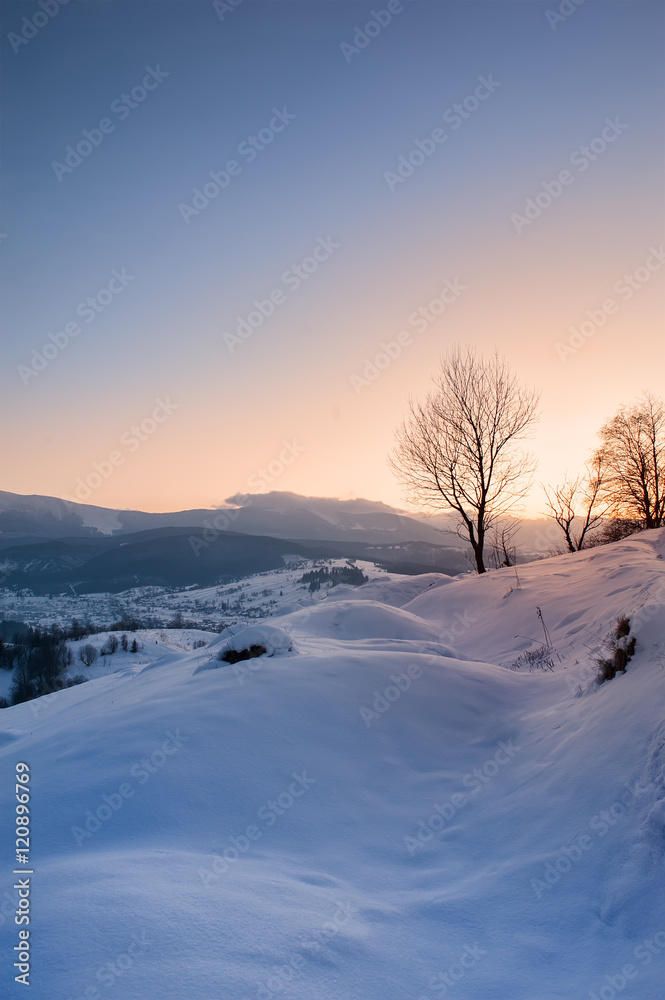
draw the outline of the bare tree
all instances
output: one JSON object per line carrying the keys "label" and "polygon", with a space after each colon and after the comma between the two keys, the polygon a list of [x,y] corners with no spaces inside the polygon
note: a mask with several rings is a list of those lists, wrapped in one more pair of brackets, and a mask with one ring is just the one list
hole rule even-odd
{"label": "bare tree", "polygon": [[91,644],[85,644],[79,648],[79,657],[82,663],[86,666],[90,666],[98,659],[98,653],[96,648]]}
{"label": "bare tree", "polygon": [[496,353],[488,358],[477,356],[473,349],[456,347],[442,359],[440,373],[433,379],[435,388],[422,402],[410,400],[410,414],[398,431],[396,445],[389,463],[405,487],[409,500],[419,506],[433,510],[450,509],[456,513],[458,534],[469,539],[478,573],[485,573],[484,550],[487,533],[497,521],[512,513],[528,491],[534,466],[533,460],[515,448],[515,442],[526,436],[536,418],[538,393],[520,385],[504,359]]}
{"label": "bare tree", "polygon": [[100,651],[103,656],[108,655],[113,655],[117,650],[119,646],[119,641],[117,635],[114,633],[110,633]]}
{"label": "bare tree", "polygon": [[598,545],[602,545],[621,540],[635,533],[643,530],[644,526],[643,522],[634,520],[628,520],[620,518],[609,518],[603,524],[598,533],[594,534],[588,543],[589,547]]}
{"label": "bare tree", "polygon": [[14,670],[12,686],[10,690],[11,702],[15,705],[32,699],[37,696],[37,685],[26,662],[20,662]]}
{"label": "bare tree", "polygon": [[518,520],[513,519],[504,523],[497,523],[493,526],[490,537],[490,547],[495,568],[515,566],[517,561],[516,546],[514,542],[515,536],[519,530],[520,524]]}
{"label": "bare tree", "polygon": [[556,521],[564,535],[568,551],[573,552],[580,551],[588,543],[590,533],[599,526],[606,512],[606,508],[600,499],[604,476],[602,457],[598,451],[593,457],[584,475],[571,480],[566,477],[561,485],[550,488],[543,485],[550,516]]}
{"label": "bare tree", "polygon": [[665,524],[665,407],[663,401],[646,391],[639,400],[630,407],[622,406],[614,417],[605,423],[599,432],[602,444],[597,453],[606,470],[600,492],[607,503],[609,512],[614,518],[640,522],[643,528],[655,528]]}
{"label": "bare tree", "polygon": [[168,627],[174,629],[182,629],[184,626],[184,619],[183,614],[181,610],[176,610],[176,611],[172,620]]}

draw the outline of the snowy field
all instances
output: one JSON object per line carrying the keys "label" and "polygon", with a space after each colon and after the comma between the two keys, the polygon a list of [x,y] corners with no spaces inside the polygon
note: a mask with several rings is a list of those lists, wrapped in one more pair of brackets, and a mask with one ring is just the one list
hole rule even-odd
{"label": "snowy field", "polygon": [[[162,629],[138,632],[139,653],[117,653],[90,668],[90,682],[0,712],[3,885],[0,924],[3,952],[19,943],[12,880],[15,764],[27,761],[31,777],[31,990],[33,1000],[393,1000],[613,1000],[659,1000],[665,977],[665,528],[600,548],[473,577],[383,577],[358,588],[339,586],[317,600],[282,581],[279,614],[257,623],[238,620],[226,632]],[[604,638],[620,615],[629,615],[638,646],[626,672],[600,687],[593,680]],[[553,669],[513,669],[520,654],[544,642],[545,627],[551,637]],[[228,664],[216,658],[260,643],[267,655]],[[9,984],[5,995],[23,996],[24,986]]]}
{"label": "snowy field", "polygon": [[[179,611],[186,620],[194,619],[198,625],[217,630],[225,623],[262,619],[285,609],[310,605],[322,599],[328,591],[327,585],[312,595],[301,578],[311,569],[339,567],[348,564],[346,559],[303,560],[294,555],[285,568],[252,575],[231,583],[202,588],[194,586],[181,590],[159,587],[142,587],[115,594],[102,593],[59,595],[35,595],[30,591],[16,592],[6,589],[0,590],[0,619],[17,620],[35,626],[69,626],[73,618],[83,621],[88,620],[97,626],[109,625],[121,617],[122,611],[141,620],[155,619],[160,626],[168,625]],[[411,580],[415,578],[398,574],[387,574],[373,563],[358,560],[353,564],[371,579]]]}

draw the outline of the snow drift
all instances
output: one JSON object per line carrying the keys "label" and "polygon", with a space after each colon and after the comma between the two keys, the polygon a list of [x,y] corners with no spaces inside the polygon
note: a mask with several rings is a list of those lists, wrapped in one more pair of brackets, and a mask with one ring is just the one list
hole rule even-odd
{"label": "snow drift", "polygon": [[[458,997],[473,1000],[540,1000],[624,996],[644,1000],[660,997],[665,969],[665,726],[662,707],[665,690],[665,530],[659,530],[600,549],[492,573],[429,585],[417,596],[409,589],[406,609],[382,604],[379,583],[368,600],[334,600],[279,618],[279,633],[295,643],[299,655],[260,657],[251,673],[220,669],[196,673],[202,657],[222,647],[224,636],[204,651],[168,649],[146,669],[110,675],[1,713],[4,770],[2,835],[5,862],[13,844],[14,766],[27,761],[32,775],[31,861],[34,872],[32,995],[37,1000],[122,998],[128,1000],[272,999],[315,1000]],[[638,647],[626,673],[599,688],[592,683],[594,652],[619,613],[631,617]],[[507,669],[529,643],[541,641],[539,606],[552,636],[556,669],[531,673]],[[7,888],[0,909],[0,935],[6,955],[17,942],[14,890]],[[459,649],[457,657],[430,651],[448,643]]]}

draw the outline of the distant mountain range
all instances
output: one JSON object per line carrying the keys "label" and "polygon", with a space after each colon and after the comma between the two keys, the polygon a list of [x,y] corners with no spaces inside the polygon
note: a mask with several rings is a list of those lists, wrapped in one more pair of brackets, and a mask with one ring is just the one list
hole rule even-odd
{"label": "distant mountain range", "polygon": [[441,525],[434,525],[378,502],[363,500],[343,500],[304,497],[292,493],[276,492],[229,498],[227,506],[217,509],[200,509],[163,513],[112,509],[38,495],[22,495],[0,491],[0,546],[45,539],[110,537],[148,530],[175,527],[210,527],[242,533],[292,539],[313,539],[378,543],[409,541],[420,541],[441,545],[458,545],[454,534],[444,532]]}
{"label": "distant mountain range", "polygon": [[[303,497],[286,491],[229,498],[224,507],[157,513],[107,508],[38,495],[27,496],[0,491],[0,586],[25,587],[40,593],[119,591],[137,586],[204,586],[281,566],[290,554],[304,558],[344,557],[372,561],[393,572],[416,573],[435,571],[454,575],[467,569],[467,545],[457,537],[446,514],[429,517],[411,515],[377,501]],[[543,530],[551,521],[523,521],[517,541],[522,559],[545,553],[548,543]]]}
{"label": "distant mountain range", "polygon": [[307,498],[284,492],[243,497],[243,503],[235,505],[232,497],[224,508],[158,513],[109,509],[42,496],[26,496],[0,491],[0,585],[32,589],[40,593],[119,591],[138,586],[202,586],[280,567],[289,556],[311,559],[342,556],[373,561],[392,571],[410,573],[437,571],[453,575],[467,568],[462,546],[455,535],[385,505],[365,500],[342,501],[323,498]]}

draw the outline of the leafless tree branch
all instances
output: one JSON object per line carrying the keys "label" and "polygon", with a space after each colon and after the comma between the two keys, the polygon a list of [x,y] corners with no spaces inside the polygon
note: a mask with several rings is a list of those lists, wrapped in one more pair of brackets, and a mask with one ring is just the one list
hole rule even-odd
{"label": "leafless tree branch", "polygon": [[639,521],[646,528],[654,528],[665,524],[665,407],[663,401],[646,391],[640,399],[630,407],[622,406],[614,417],[605,423],[600,431],[601,445],[596,454],[606,470],[600,490],[609,512],[615,518]]}
{"label": "leafless tree branch", "polygon": [[579,476],[573,480],[564,479],[563,484],[550,488],[543,485],[550,516],[556,521],[564,535],[568,551],[573,552],[581,550],[588,542],[590,534],[601,522],[606,513],[606,506],[602,502],[600,497],[605,475],[602,456],[597,451],[588,465],[585,476]]}
{"label": "leafless tree branch", "polygon": [[422,402],[410,400],[409,415],[399,430],[390,464],[405,487],[408,499],[418,506],[433,510],[448,508],[457,514],[458,533],[470,541],[478,573],[486,572],[483,554],[488,531],[502,518],[514,513],[530,487],[530,478],[535,466],[532,458],[517,449],[516,443],[527,436],[536,418],[538,393],[521,385],[504,360],[496,353],[488,358],[477,356],[473,349],[457,347],[442,359],[440,371],[434,379],[434,388]]}

